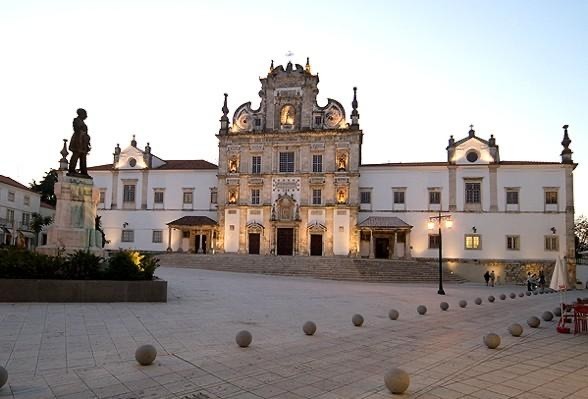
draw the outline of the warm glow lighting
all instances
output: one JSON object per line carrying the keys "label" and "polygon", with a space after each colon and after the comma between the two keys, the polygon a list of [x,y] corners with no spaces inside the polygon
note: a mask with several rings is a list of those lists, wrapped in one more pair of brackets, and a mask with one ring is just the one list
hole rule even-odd
{"label": "warm glow lighting", "polygon": [[435,226],[435,223],[433,221],[429,221],[427,225],[428,226],[428,230],[433,230]]}
{"label": "warm glow lighting", "polygon": [[453,226],[453,221],[451,219],[447,219],[445,222],[445,227],[451,229]]}

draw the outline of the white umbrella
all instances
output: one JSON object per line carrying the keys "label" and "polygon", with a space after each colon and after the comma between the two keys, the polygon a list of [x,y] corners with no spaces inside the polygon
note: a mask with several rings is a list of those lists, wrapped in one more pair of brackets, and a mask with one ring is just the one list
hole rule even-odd
{"label": "white umbrella", "polygon": [[564,314],[565,292],[569,286],[567,275],[567,271],[566,264],[562,261],[559,255],[556,259],[554,270],[551,278],[550,285],[550,289],[556,290],[560,292],[560,306],[562,313],[562,317],[565,317]]}
{"label": "white umbrella", "polygon": [[554,270],[551,279],[550,284],[550,288],[554,290],[561,291],[565,291],[570,287],[568,282],[566,266],[559,256],[556,259]]}

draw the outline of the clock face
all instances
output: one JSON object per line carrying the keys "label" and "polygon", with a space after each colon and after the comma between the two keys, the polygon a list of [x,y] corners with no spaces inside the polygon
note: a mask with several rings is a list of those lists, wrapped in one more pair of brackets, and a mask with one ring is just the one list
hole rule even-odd
{"label": "clock face", "polygon": [[327,112],[325,116],[325,124],[327,128],[334,128],[338,126],[342,119],[342,115],[340,111],[334,108],[333,108],[328,111]]}

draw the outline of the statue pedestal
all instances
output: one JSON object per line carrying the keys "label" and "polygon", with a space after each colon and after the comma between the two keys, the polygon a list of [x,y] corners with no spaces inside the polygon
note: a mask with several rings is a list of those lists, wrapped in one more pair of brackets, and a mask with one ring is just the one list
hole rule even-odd
{"label": "statue pedestal", "polygon": [[99,198],[99,191],[94,187],[92,178],[76,176],[67,176],[63,170],[54,188],[57,201],[55,219],[48,229],[47,245],[39,247],[37,251],[44,254],[53,255],[71,253],[81,249],[102,256],[104,253],[101,234],[95,229],[95,221],[97,205]]}

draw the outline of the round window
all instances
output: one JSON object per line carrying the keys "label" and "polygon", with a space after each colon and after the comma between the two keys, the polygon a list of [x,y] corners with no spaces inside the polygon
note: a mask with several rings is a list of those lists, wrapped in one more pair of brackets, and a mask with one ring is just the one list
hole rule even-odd
{"label": "round window", "polygon": [[471,151],[466,154],[466,159],[470,162],[476,162],[478,159],[478,153],[474,151]]}
{"label": "round window", "polygon": [[131,167],[135,167],[137,162],[135,158],[130,158],[129,160],[129,164]]}

